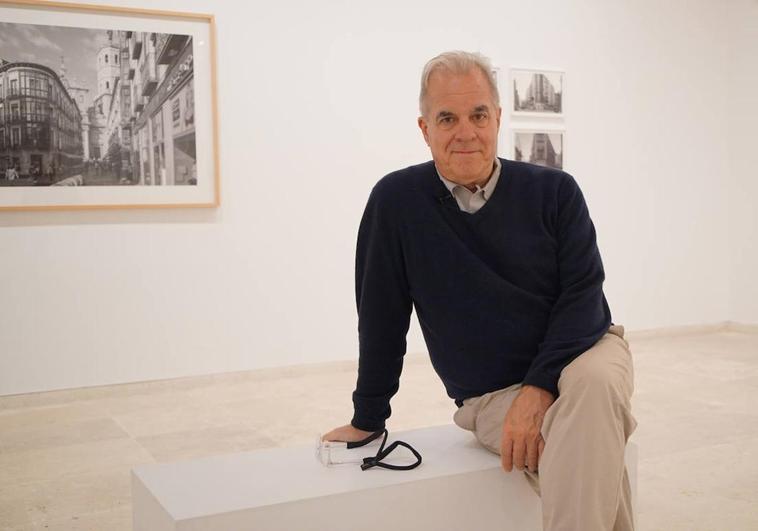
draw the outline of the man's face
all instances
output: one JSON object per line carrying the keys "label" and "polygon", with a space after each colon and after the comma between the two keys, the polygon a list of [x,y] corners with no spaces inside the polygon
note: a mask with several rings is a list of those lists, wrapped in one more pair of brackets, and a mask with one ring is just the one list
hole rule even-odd
{"label": "man's face", "polygon": [[494,103],[492,92],[483,73],[476,67],[465,74],[454,74],[445,70],[437,70],[430,76],[426,97],[425,114],[417,120],[424,137],[431,150],[434,161],[439,171],[446,179],[465,186],[484,183],[491,174],[497,151],[497,139],[500,122],[501,108]]}

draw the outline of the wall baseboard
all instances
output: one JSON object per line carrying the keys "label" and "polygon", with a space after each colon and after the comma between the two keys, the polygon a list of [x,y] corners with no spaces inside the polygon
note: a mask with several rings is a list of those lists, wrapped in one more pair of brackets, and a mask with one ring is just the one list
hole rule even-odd
{"label": "wall baseboard", "polygon": [[651,329],[629,330],[625,330],[625,338],[631,340],[638,340],[695,335],[713,333],[723,332],[728,330],[728,321],[718,323],[695,325],[687,325],[659,328]]}
{"label": "wall baseboard", "polygon": [[758,333],[758,324],[742,323],[735,322],[731,321],[727,321],[726,324],[729,331],[745,333]]}
{"label": "wall baseboard", "polygon": [[625,338],[632,340],[641,340],[668,337],[674,337],[724,332],[758,333],[758,324],[753,324],[739,323],[731,321],[724,321],[719,323],[696,325],[687,325],[652,329],[630,330],[625,330]]}
{"label": "wall baseboard", "polygon": [[[78,388],[53,390],[11,395],[0,395],[0,411],[18,408],[57,405],[76,401],[125,396],[136,393],[159,393],[169,389],[181,389],[211,384],[221,380],[230,382],[245,381],[253,381],[269,378],[284,378],[294,374],[303,375],[332,373],[336,371],[354,372],[357,367],[357,360],[346,360],[298,365],[294,365],[233,372],[183,377]],[[741,323],[730,321],[725,321],[714,324],[693,325],[637,330],[625,330],[625,337],[630,341],[634,341],[727,332],[758,334],[758,324]],[[428,352],[409,352],[404,363],[428,363]]]}

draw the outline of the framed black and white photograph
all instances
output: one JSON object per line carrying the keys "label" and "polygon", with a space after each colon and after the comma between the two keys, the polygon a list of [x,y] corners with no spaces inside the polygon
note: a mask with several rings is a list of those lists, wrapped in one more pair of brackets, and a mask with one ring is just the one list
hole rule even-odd
{"label": "framed black and white photograph", "polygon": [[541,130],[513,129],[512,134],[512,160],[525,162],[560,169],[564,168],[565,130]]}
{"label": "framed black and white photograph", "polygon": [[511,69],[510,73],[512,96],[512,115],[517,116],[524,116],[563,117],[564,94],[564,81],[565,73],[561,71],[547,70]]}
{"label": "framed black and white photograph", "polygon": [[219,205],[219,184],[215,82],[215,23],[212,15],[33,1],[0,2],[0,210],[162,207],[211,207]]}

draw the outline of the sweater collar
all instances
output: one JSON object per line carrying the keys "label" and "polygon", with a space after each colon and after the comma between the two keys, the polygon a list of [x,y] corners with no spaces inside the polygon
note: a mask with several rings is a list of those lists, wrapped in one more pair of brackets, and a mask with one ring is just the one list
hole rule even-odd
{"label": "sweater collar", "polygon": [[[493,170],[489,178],[484,187],[479,187],[477,184],[477,189],[473,194],[483,190],[484,199],[486,200],[490,198],[496,186],[500,176],[502,166],[499,158],[495,157]],[[434,165],[438,177],[450,192],[451,194],[455,195],[455,190],[460,187],[468,190],[463,186],[447,179],[440,173],[438,168]]]}

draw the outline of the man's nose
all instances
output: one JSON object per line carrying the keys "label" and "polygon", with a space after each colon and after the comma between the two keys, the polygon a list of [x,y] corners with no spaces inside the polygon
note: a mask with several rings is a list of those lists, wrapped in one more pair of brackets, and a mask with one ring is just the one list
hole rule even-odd
{"label": "man's nose", "polygon": [[463,141],[467,141],[472,140],[476,138],[476,134],[474,126],[468,120],[464,120],[459,122],[457,129],[456,127],[455,138],[458,140]]}

